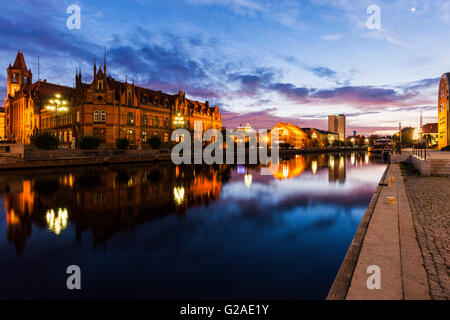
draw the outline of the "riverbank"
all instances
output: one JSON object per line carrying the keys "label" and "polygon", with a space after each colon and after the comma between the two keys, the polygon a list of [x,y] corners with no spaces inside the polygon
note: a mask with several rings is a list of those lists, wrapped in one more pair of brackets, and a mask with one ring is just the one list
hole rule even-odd
{"label": "riverbank", "polygon": [[[442,204],[448,199],[440,194],[448,191],[449,178],[420,177],[411,170],[405,170],[405,165],[391,164],[387,168],[372,198],[328,295],[328,300],[404,299],[449,299],[448,268],[449,264],[448,229],[449,213],[448,204]],[[367,271],[369,266],[378,266],[380,271],[381,289],[369,289],[367,282],[372,273]],[[388,203],[388,197],[393,197],[393,203]],[[442,179],[445,181],[433,181],[433,179]]]}
{"label": "riverbank", "polygon": [[[60,167],[99,165],[161,161],[171,161],[170,149],[152,150],[116,150],[112,149],[96,150],[31,150],[23,149],[22,154],[8,153],[0,153],[0,170],[25,169]],[[280,157],[301,154],[321,153],[344,152],[366,151],[367,147],[341,147],[319,148],[295,149],[279,149]],[[248,150],[246,150],[246,159],[248,159]]]}
{"label": "riverbank", "polygon": [[25,153],[24,158],[18,157],[4,156],[0,158],[0,170],[27,169],[44,168],[100,165],[134,163],[160,161],[168,161],[171,159],[169,150],[162,150],[74,150],[35,150]]}

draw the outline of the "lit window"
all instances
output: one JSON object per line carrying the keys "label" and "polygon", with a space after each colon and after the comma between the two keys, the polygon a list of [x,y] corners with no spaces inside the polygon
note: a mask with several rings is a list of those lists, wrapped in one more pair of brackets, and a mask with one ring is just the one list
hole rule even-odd
{"label": "lit window", "polygon": [[127,122],[130,126],[131,125],[134,123],[134,117],[132,112],[128,112],[127,115]]}
{"label": "lit window", "polygon": [[106,122],[106,112],[107,111],[103,110],[101,112],[101,120],[102,122]]}
{"label": "lit window", "polygon": [[99,122],[100,120],[100,114],[98,110],[95,110],[94,113],[94,122]]}

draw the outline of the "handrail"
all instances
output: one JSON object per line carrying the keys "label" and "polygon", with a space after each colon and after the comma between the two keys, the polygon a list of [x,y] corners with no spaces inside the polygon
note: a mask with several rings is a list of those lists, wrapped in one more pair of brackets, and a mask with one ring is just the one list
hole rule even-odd
{"label": "handrail", "polygon": [[424,141],[420,143],[413,146],[413,155],[420,159],[424,160],[428,160],[430,157],[430,153],[426,141]]}

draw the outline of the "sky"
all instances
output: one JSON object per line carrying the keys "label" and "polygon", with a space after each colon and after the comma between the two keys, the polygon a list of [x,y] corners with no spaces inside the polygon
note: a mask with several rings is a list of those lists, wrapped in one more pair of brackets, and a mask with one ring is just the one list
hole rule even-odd
{"label": "sky", "polygon": [[[104,48],[107,48],[107,72],[119,81],[134,81],[137,85],[174,94],[181,90],[190,98],[220,106],[224,127],[233,128],[249,122],[254,128],[272,128],[279,120],[301,126],[327,129],[327,115],[344,113],[347,117],[348,134],[354,130],[361,134],[392,133],[400,125],[418,127],[421,110],[424,123],[437,122],[437,93],[441,74],[450,71],[450,1],[440,0],[427,1],[403,0],[390,1],[340,0],[160,0],[96,1],[78,0],[9,0],[0,2],[0,62],[4,71],[0,73],[0,97],[2,105],[6,95],[6,68],[13,63],[18,50],[23,51],[28,67],[32,69],[34,82],[38,77],[38,55],[40,59],[40,78],[67,86],[74,86],[76,68],[81,68],[84,81],[92,81],[94,57],[99,65],[103,64]],[[66,26],[69,5],[80,6],[80,29],[70,29]],[[374,14],[369,7],[374,5],[379,8],[379,19],[373,20]],[[371,28],[373,21],[379,21],[379,28]]]}

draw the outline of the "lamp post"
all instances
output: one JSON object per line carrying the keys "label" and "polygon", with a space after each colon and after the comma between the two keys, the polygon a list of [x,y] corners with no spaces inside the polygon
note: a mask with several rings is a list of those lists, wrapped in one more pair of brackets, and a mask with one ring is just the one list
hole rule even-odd
{"label": "lamp post", "polygon": [[175,124],[176,128],[183,127],[185,122],[184,117],[183,117],[178,113],[176,117],[174,119],[173,123]]}
{"label": "lamp post", "polygon": [[[184,117],[180,115],[180,113],[179,112],[175,118],[174,116],[174,120],[173,122],[176,128],[179,128],[184,127],[185,121]],[[181,140],[179,141],[184,141],[184,136],[182,135],[183,136],[179,137]],[[177,140],[178,141],[178,137]]]}
{"label": "lamp post", "polygon": [[58,116],[58,112],[67,112],[69,109],[67,105],[67,101],[62,99],[61,100],[61,96],[58,92],[58,94],[55,94],[54,98],[53,98],[48,101],[48,105],[45,106],[45,109],[50,111],[54,111],[56,116],[56,121],[55,126],[57,135],[59,136],[58,129],[59,120]]}

